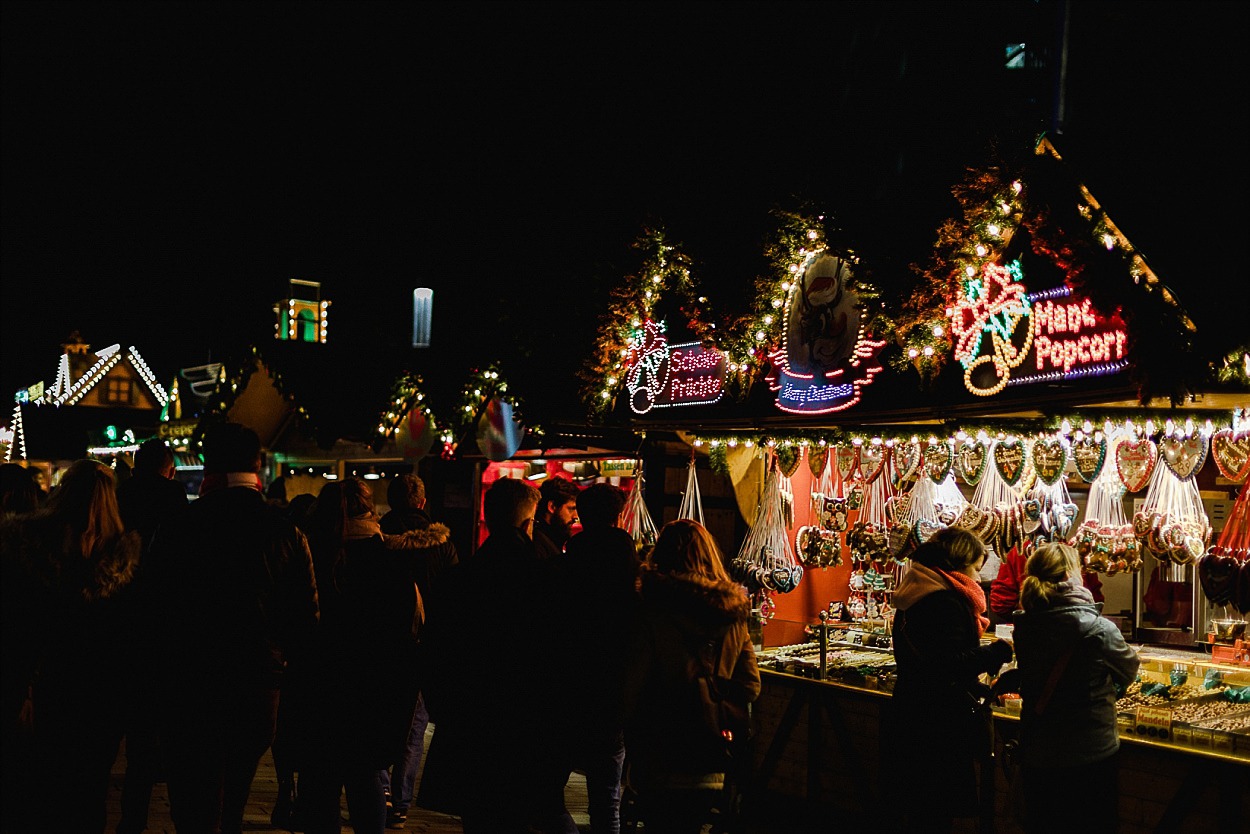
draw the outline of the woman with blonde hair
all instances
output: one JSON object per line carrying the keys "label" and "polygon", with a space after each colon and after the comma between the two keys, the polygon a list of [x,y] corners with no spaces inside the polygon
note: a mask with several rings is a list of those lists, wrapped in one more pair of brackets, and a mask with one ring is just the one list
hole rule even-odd
{"label": "woman with blonde hair", "polygon": [[[17,719],[34,731],[36,791],[5,797],[5,830],[103,831],[106,823],[106,797],[110,772],[123,732],[125,676],[130,673],[128,650],[136,642],[130,626],[133,603],[129,591],[140,557],[140,536],[125,531],[117,506],[112,470],[97,461],[83,459],[71,464],[42,510],[7,521],[2,534],[4,604],[3,608],[5,730]],[[22,822],[10,818],[28,800],[39,816]],[[6,789],[13,774],[5,773]]]}
{"label": "woman with blonde hair", "polygon": [[640,584],[641,606],[631,631],[625,680],[627,783],[636,796],[637,813],[652,834],[677,834],[700,831],[725,788],[729,763],[723,737],[705,720],[706,693],[713,689],[745,714],[748,704],[760,695],[760,677],[747,624],[751,606],[744,590],[728,578],[719,549],[708,530],[693,520],[678,519],[664,526],[643,568]]}
{"label": "woman with blonde hair", "polygon": [[1119,747],[1115,707],[1116,691],[1134,680],[1140,662],[1115,625],[1101,615],[1101,605],[1081,583],[1079,558],[1075,550],[1066,544],[1052,543],[1040,545],[1028,559],[1021,589],[1022,612],[1016,613],[1014,636],[1023,702],[1020,729],[1020,756],[1025,806],[1025,829],[1029,832],[1051,831],[1071,823],[1070,808],[1055,799],[1070,792],[1074,785],[1100,785],[1103,789],[1087,792],[1084,819],[1091,829],[1113,833],[1117,827],[1117,754]]}

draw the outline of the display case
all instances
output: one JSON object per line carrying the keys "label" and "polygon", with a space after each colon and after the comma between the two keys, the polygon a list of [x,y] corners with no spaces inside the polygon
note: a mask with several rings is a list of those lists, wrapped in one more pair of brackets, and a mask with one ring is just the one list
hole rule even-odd
{"label": "display case", "polygon": [[[1199,652],[1147,646],[1134,646],[1141,660],[1138,678],[1117,702],[1119,730],[1123,739],[1181,749],[1209,755],[1250,761],[1250,662],[1234,656],[1227,660]],[[882,624],[823,621],[808,623],[771,619],[763,624],[756,657],[762,671],[889,694],[894,689],[895,667],[890,637]],[[997,716],[1006,720],[1018,719],[1020,708],[1019,698],[1008,698],[994,707]]]}

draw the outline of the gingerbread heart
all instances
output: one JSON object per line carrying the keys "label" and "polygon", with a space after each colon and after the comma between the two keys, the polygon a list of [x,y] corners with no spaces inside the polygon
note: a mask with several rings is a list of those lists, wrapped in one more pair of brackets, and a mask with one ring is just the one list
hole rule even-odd
{"label": "gingerbread heart", "polygon": [[885,446],[877,444],[866,444],[860,447],[860,464],[866,483],[872,483],[881,474],[885,458]]}
{"label": "gingerbread heart", "polygon": [[1198,563],[1198,574],[1201,586],[1209,601],[1216,605],[1226,605],[1232,602],[1235,591],[1236,580],[1239,573],[1240,564],[1233,558],[1208,552]]}
{"label": "gingerbread heart", "polygon": [[1101,471],[1106,457],[1107,444],[1105,437],[1096,440],[1091,436],[1086,435],[1075,441],[1072,445],[1071,450],[1076,470],[1079,476],[1087,483],[1092,483]]}
{"label": "gingerbread heart", "polygon": [[1020,480],[1025,470],[1025,460],[1024,447],[1019,439],[1012,438],[995,443],[993,451],[993,457],[996,469],[1008,486],[1015,486]]}
{"label": "gingerbread heart", "polygon": [[1243,482],[1250,473],[1250,431],[1243,430],[1234,434],[1231,429],[1222,429],[1214,434],[1211,439],[1211,454],[1221,474],[1226,478],[1235,482]]}
{"label": "gingerbread heart", "polygon": [[1155,443],[1146,437],[1136,441],[1124,440],[1118,444],[1115,456],[1117,471],[1121,481],[1129,492],[1137,492],[1144,488],[1149,482],[1158,460],[1158,449]]}
{"label": "gingerbread heart", "polygon": [[1062,477],[1067,461],[1067,446],[1058,438],[1039,439],[1034,442],[1032,450],[1032,458],[1037,477],[1047,485],[1053,485]]}
{"label": "gingerbread heart", "polygon": [[808,445],[807,458],[809,469],[813,477],[817,479],[822,477],[826,467],[828,459],[828,447],[819,445]]}
{"label": "gingerbread heart", "polygon": [[925,471],[929,478],[936,484],[942,484],[951,472],[955,458],[954,451],[950,444],[942,440],[937,443],[931,443],[925,446],[922,457]]}
{"label": "gingerbread heart", "polygon": [[896,486],[906,481],[912,477],[920,466],[922,455],[922,451],[919,443],[907,442],[905,443],[897,443],[893,448],[894,478]]}
{"label": "gingerbread heart", "polygon": [[843,480],[848,480],[858,464],[860,457],[858,446],[846,444],[839,444],[834,448],[835,465]]}
{"label": "gingerbread heart", "polygon": [[785,477],[789,478],[797,471],[800,461],[801,454],[800,449],[794,446],[787,445],[776,447],[776,456],[779,470]]}
{"label": "gingerbread heart", "polygon": [[922,544],[928,541],[935,533],[944,528],[943,524],[922,519],[916,522],[915,529],[915,537]]}
{"label": "gingerbread heart", "polygon": [[974,486],[979,482],[984,473],[988,457],[988,451],[986,445],[979,440],[972,439],[963,441],[956,454],[956,462],[957,474],[968,484]]}
{"label": "gingerbread heart", "polygon": [[1187,438],[1166,437],[1159,441],[1159,455],[1163,458],[1163,462],[1182,480],[1193,477],[1207,460],[1207,439],[1198,433]]}

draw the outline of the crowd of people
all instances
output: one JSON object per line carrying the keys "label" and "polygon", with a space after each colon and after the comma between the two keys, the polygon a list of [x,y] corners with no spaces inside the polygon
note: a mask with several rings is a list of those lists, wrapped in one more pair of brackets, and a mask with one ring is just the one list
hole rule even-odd
{"label": "crowd of people", "polygon": [[[726,764],[715,758],[691,756],[680,738],[652,732],[671,712],[671,696],[701,692],[686,659],[711,646],[717,675],[743,708],[759,694],[760,680],[747,630],[748,597],[725,573],[722,558],[707,530],[690,521],[668,525],[645,562],[618,523],[626,494],[607,482],[583,489],[556,477],[538,489],[522,480],[500,479],[484,495],[484,519],[489,536],[472,557],[461,561],[447,527],[430,519],[421,478],[398,475],[387,488],[388,512],[379,518],[370,484],[354,477],[327,483],[316,496],[286,497],[262,484],[263,452],[255,432],[230,422],[209,428],[203,438],[204,477],[196,500],[188,502],[163,441],[148,441],[137,450],[132,474],[118,484],[114,469],[93,459],[74,462],[47,496],[27,468],[9,464],[3,469],[4,831],[104,832],[109,774],[125,738],[121,833],[144,831],[153,784],[166,781],[178,832],[239,833],[258,760],[271,749],[279,783],[274,825],[315,834],[340,831],[343,796],[353,830],[374,834],[403,827],[414,803],[459,815],[467,833],[577,832],[564,803],[564,787],[574,769],[586,773],[593,831],[619,832],[626,789],[650,832],[695,832],[719,800]],[[436,726],[429,752],[423,746],[431,721]]]}

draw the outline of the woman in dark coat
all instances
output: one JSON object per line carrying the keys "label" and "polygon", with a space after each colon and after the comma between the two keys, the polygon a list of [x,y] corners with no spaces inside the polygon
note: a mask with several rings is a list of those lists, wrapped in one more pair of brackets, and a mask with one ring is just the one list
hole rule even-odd
{"label": "woman in dark coat", "polygon": [[380,772],[400,758],[418,692],[416,641],[422,614],[419,593],[395,544],[381,533],[369,486],[356,478],[324,486],[313,513],[311,543],[321,611],[320,632],[315,651],[304,668],[295,671],[296,682],[290,687],[292,720],[306,727],[297,757],[300,789],[299,806],[309,834],[337,833],[340,829],[339,796],[345,790],[353,827],[358,834],[379,834],[385,830],[385,802]]}
{"label": "woman in dark coat", "polygon": [[1113,623],[1101,616],[1101,607],[1080,581],[1080,559],[1072,547],[1055,543],[1040,546],[1028,560],[1020,597],[1023,611],[1015,615],[1014,641],[1017,653],[1022,700],[1020,747],[1026,816],[1025,829],[1029,832],[1055,831],[1071,823],[1071,809],[1057,799],[1081,784],[1101,788],[1086,792],[1082,819],[1093,830],[1113,833],[1117,827],[1117,753],[1120,746],[1115,706],[1117,686],[1123,687],[1135,679],[1140,661]]}
{"label": "woman in dark coat", "polygon": [[1011,644],[1000,640],[982,646],[980,638],[987,626],[985,594],[978,582],[978,573],[986,558],[986,546],[971,532],[951,527],[940,531],[912,554],[910,568],[894,593],[893,645],[898,670],[887,732],[891,734],[887,761],[903,818],[903,831],[949,831],[954,817],[976,816],[978,810],[977,767],[990,753],[989,708],[977,709],[975,699],[989,689],[977,679],[983,673],[995,674],[1012,656]]}
{"label": "woman in dark coat", "polygon": [[[6,829],[97,833],[105,830],[108,778],[123,732],[124,676],[129,668],[127,652],[135,639],[129,628],[129,589],[141,557],[139,535],[125,532],[117,507],[112,470],[95,460],[78,460],[65,473],[43,510],[7,520],[3,530],[4,714],[6,738],[13,721],[34,729],[35,763],[35,795],[4,795]],[[14,820],[25,800],[32,802],[37,817]]]}
{"label": "woman in dark coat", "polygon": [[707,671],[714,675],[720,692],[735,702],[743,713],[758,696],[762,685],[747,624],[751,606],[743,589],[728,578],[714,539],[702,525],[682,518],[664,526],[643,569],[641,581],[641,609],[633,627],[626,661],[625,692],[627,781],[637,796],[638,812],[650,834],[681,834],[700,831],[725,786],[727,762],[721,751],[710,745],[697,698],[698,678]]}

